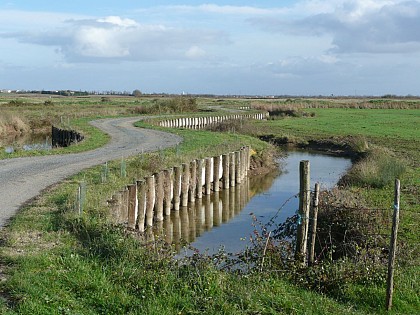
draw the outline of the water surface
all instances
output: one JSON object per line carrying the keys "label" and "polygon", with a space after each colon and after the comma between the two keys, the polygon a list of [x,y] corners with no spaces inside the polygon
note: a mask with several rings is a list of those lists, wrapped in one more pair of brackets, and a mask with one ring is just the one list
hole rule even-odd
{"label": "water surface", "polygon": [[[280,161],[282,166],[282,172],[277,176],[273,174],[248,180],[247,182],[227,191],[223,191],[211,197],[207,196],[193,207],[179,211],[179,214],[173,214],[171,222],[165,225],[172,224],[172,241],[178,245],[181,239],[190,242],[192,246],[202,252],[215,253],[222,246],[229,252],[237,252],[249,245],[249,239],[258,225],[266,223],[277,214],[275,222],[277,225],[296,213],[299,202],[297,195],[299,191],[299,164],[301,160],[310,160],[311,188],[318,181],[322,188],[332,188],[337,182],[341,176],[351,165],[350,159],[331,156],[318,153],[294,151],[288,153],[286,157]],[[257,221],[253,220],[254,215]]]}

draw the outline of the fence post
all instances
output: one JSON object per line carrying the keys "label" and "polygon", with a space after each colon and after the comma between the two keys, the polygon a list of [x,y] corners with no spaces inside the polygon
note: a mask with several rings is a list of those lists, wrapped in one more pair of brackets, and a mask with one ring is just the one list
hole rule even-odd
{"label": "fence post", "polygon": [[312,223],[311,225],[312,229],[310,245],[311,245],[310,250],[309,257],[309,261],[310,265],[313,265],[315,258],[315,242],[316,238],[317,222],[318,211],[319,201],[319,194],[320,190],[319,183],[315,183],[315,189],[313,201],[312,214],[311,219],[312,217]]}
{"label": "fence post", "polygon": [[400,194],[400,182],[397,178],[395,181],[394,201],[394,205],[393,222],[392,231],[390,243],[389,257],[388,266],[387,289],[386,300],[386,307],[388,311],[392,308],[393,286],[393,278],[394,272],[395,256],[397,245],[397,235],[399,222]]}
{"label": "fence post", "polygon": [[86,183],[84,182],[80,182],[79,184],[77,196],[77,209],[80,216],[83,212],[84,205],[86,197]]}
{"label": "fence post", "polygon": [[300,186],[299,199],[298,222],[298,228],[296,241],[296,245],[295,258],[299,261],[304,265],[306,264],[307,242],[309,217],[310,201],[310,166],[309,161],[305,160],[300,162]]}

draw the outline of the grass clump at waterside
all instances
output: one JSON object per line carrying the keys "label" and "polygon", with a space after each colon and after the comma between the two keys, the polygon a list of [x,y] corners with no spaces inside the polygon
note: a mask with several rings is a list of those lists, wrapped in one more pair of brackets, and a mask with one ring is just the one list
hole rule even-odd
{"label": "grass clump at waterside", "polygon": [[357,186],[368,187],[381,188],[391,184],[396,178],[400,178],[406,170],[406,164],[400,159],[399,159],[387,149],[378,147],[368,151],[366,157],[355,163],[352,167],[340,181],[340,184]]}

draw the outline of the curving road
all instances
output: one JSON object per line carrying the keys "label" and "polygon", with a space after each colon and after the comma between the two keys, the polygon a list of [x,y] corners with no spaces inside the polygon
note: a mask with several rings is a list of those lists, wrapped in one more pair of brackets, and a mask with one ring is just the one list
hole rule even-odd
{"label": "curving road", "polygon": [[112,160],[158,149],[173,146],[181,142],[182,138],[176,135],[163,132],[133,127],[133,123],[143,118],[141,117],[132,117],[97,120],[90,123],[112,136],[111,141],[104,147],[83,153],[33,157],[0,160],[0,227],[4,226],[23,204],[40,194],[42,190],[86,168]]}

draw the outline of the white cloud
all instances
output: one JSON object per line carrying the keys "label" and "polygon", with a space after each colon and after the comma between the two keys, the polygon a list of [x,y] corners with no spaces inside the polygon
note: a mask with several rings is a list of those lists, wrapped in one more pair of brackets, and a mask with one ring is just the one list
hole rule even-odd
{"label": "white cloud", "polygon": [[[285,14],[291,11],[290,9],[285,7],[261,8],[256,6],[238,6],[228,5],[206,4],[202,4],[200,5],[177,5],[159,6],[152,9],[155,11],[167,11],[187,14],[206,13],[214,14],[233,15],[245,15],[249,16],[262,15],[266,15]],[[138,10],[141,11],[146,11],[144,10]]]}
{"label": "white cloud", "polygon": [[191,29],[186,29],[169,27],[159,24],[142,24],[130,19],[126,19],[116,16],[110,16],[105,18],[91,19],[72,19],[65,21],[60,27],[31,31],[25,30],[0,34],[0,37],[15,38],[21,42],[47,46],[54,46],[68,61],[77,62],[93,62],[105,59],[141,61],[164,60],[171,60],[202,57],[205,55],[203,46],[224,44],[228,42],[226,33],[220,31]]}
{"label": "white cloud", "polygon": [[388,53],[420,51],[420,1],[385,1],[363,0],[355,0],[351,1],[338,1],[333,11],[331,7],[324,8],[325,13],[312,14],[300,19],[291,20],[275,18],[254,18],[249,22],[271,32],[279,32],[292,35],[317,36],[323,36],[328,35],[332,37],[332,51],[339,53],[367,52],[372,53]]}
{"label": "white cloud", "polygon": [[197,46],[192,46],[185,53],[188,58],[195,59],[201,58],[205,56],[206,56],[206,51],[203,49]]}

